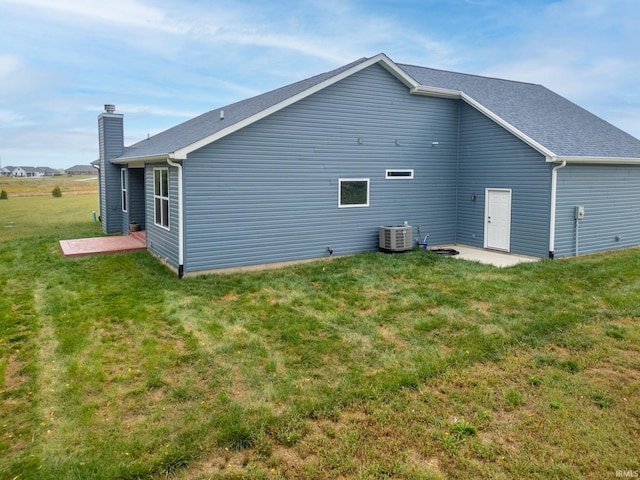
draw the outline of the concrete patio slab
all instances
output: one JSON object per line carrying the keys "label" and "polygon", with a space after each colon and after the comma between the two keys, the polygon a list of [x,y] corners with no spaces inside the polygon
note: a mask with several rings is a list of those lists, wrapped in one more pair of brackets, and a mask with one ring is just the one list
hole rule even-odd
{"label": "concrete patio slab", "polygon": [[65,257],[73,257],[98,254],[146,250],[146,237],[145,232],[136,232],[135,234],[120,236],[113,236],[66,240],[59,241],[62,252]]}
{"label": "concrete patio slab", "polygon": [[502,252],[461,245],[449,245],[430,246],[429,249],[444,248],[451,248],[461,252],[457,255],[453,256],[453,258],[479,262],[479,263],[492,265],[498,267],[508,267],[527,262],[534,262],[540,260],[539,258],[513,254],[506,252]]}

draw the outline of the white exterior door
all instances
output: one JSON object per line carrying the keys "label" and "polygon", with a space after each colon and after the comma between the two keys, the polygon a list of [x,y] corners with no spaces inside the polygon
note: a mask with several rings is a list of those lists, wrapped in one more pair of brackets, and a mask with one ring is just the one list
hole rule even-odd
{"label": "white exterior door", "polygon": [[487,189],[485,197],[485,248],[507,251],[510,251],[511,200],[511,189]]}

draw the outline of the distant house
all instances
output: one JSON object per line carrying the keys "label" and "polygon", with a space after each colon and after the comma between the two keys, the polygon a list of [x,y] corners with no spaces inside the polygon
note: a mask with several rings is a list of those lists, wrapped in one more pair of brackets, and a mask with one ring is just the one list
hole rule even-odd
{"label": "distant house", "polygon": [[75,165],[65,170],[66,174],[71,175],[96,175],[98,171],[96,168],[91,165]]}
{"label": "distant house", "polygon": [[61,175],[61,171],[48,167],[37,167],[35,168],[42,172],[43,176],[57,176]]}
{"label": "distant house", "polygon": [[36,178],[40,178],[45,176],[43,171],[36,167],[22,166],[16,167],[6,167],[11,170],[11,176],[13,177]]}
{"label": "distant house", "polygon": [[429,234],[430,244],[461,244],[531,256],[555,258],[640,245],[640,141],[540,85],[458,73],[396,63],[382,53],[202,115],[125,148],[123,141],[123,118],[110,104],[99,117],[99,193],[102,227],[105,232],[128,232],[132,219],[146,229],[147,248],[177,271],[179,276],[228,268],[318,258],[332,254],[347,254],[377,249],[379,225],[413,225],[413,236]]}
{"label": "distant house", "polygon": [[40,178],[48,176],[55,176],[61,174],[59,170],[56,170],[49,167],[35,167],[21,166],[17,167],[9,166],[0,170],[0,175],[5,176],[19,177],[28,178]]}

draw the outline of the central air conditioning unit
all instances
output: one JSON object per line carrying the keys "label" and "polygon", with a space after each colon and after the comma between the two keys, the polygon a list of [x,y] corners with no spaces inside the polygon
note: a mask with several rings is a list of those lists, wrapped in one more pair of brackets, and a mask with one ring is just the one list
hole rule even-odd
{"label": "central air conditioning unit", "polygon": [[389,252],[402,252],[411,250],[413,245],[412,240],[412,227],[407,225],[402,225],[398,226],[383,226],[379,227],[379,248],[384,251]]}

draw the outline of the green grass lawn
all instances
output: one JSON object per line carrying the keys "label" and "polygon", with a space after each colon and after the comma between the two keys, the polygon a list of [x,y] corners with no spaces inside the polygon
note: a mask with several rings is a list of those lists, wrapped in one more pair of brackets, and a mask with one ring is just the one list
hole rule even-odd
{"label": "green grass lawn", "polygon": [[[365,254],[268,271],[179,279],[146,252],[63,259],[57,240],[99,233],[89,213],[95,209],[95,196],[78,195],[74,205],[63,204],[59,199],[42,198],[30,205],[0,200],[0,426],[0,479],[163,479],[254,478],[561,479],[612,478],[640,467],[640,249],[498,269],[417,250],[404,255]],[[20,224],[13,209],[39,210],[48,212],[32,226]],[[17,219],[9,232],[2,225],[10,218]]]}

